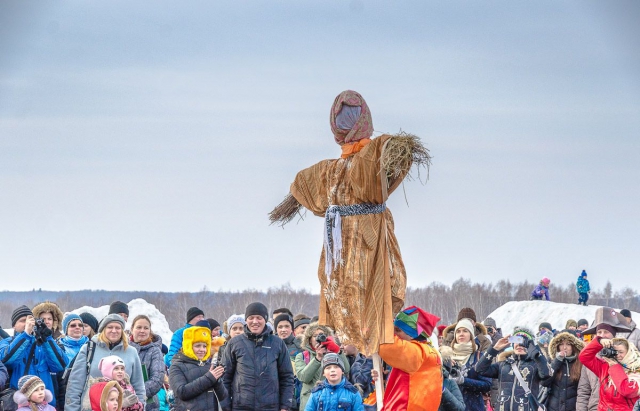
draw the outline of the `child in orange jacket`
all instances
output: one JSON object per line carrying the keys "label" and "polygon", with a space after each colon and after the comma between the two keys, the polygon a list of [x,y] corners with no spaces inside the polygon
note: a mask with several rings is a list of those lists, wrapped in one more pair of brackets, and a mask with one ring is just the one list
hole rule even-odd
{"label": "child in orange jacket", "polygon": [[399,410],[414,411],[437,411],[440,404],[443,380],[442,373],[442,362],[439,352],[432,344],[429,338],[440,318],[415,306],[411,306],[398,313],[394,322],[395,340],[393,344],[381,344],[379,350],[379,355],[386,363],[393,367],[389,377],[384,395],[382,411],[395,411]]}

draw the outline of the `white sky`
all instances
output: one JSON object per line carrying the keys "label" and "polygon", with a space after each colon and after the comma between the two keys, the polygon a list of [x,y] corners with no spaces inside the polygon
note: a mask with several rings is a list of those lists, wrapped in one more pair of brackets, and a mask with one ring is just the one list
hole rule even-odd
{"label": "white sky", "polygon": [[0,290],[65,289],[177,290],[266,288],[286,283],[317,291],[317,266],[322,242],[322,220],[308,213],[305,220],[282,229],[268,225],[267,213],[281,201],[297,171],[339,154],[327,120],[334,97],[345,88],[360,91],[371,108],[375,129],[380,132],[408,131],[421,136],[435,157],[428,184],[410,182],[398,190],[390,201],[411,287],[465,277],[480,282],[550,278],[556,283],[573,282],[584,268],[597,288],[611,278],[615,288],[637,285],[640,242],[640,3],[633,1],[448,2],[355,0],[351,1],[216,1],[0,2]]}

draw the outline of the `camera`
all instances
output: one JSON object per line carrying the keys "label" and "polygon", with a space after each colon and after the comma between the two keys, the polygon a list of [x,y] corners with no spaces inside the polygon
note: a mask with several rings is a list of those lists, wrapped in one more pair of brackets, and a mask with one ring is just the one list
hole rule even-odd
{"label": "camera", "polygon": [[327,336],[324,334],[318,334],[315,338],[316,342],[319,343],[323,343],[327,341]]}
{"label": "camera", "polygon": [[44,344],[47,338],[52,335],[52,330],[48,329],[44,320],[42,319],[35,319],[34,335],[37,345],[41,345]]}
{"label": "camera", "polygon": [[600,352],[601,356],[605,358],[609,358],[614,359],[616,358],[618,353],[617,350],[611,347],[607,348],[603,348]]}
{"label": "camera", "polygon": [[454,365],[450,367],[449,372],[450,376],[453,378],[458,377],[456,376],[460,375],[460,369],[458,365]]}
{"label": "camera", "polygon": [[488,333],[490,334],[494,334],[495,332],[495,328],[491,326],[487,326],[486,328]]}

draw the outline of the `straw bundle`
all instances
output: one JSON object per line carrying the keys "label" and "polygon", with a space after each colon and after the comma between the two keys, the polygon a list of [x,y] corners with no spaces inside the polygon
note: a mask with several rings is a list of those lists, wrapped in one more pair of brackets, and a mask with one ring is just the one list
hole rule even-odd
{"label": "straw bundle", "polygon": [[302,214],[300,214],[300,210],[303,206],[289,193],[281,203],[272,210],[269,214],[269,220],[271,221],[271,225],[277,224],[282,227],[293,219],[298,214],[302,219]]}
{"label": "straw bundle", "polygon": [[383,152],[381,159],[382,169],[386,174],[389,180],[400,178],[406,175],[409,180],[413,178],[409,172],[413,164],[417,166],[418,176],[420,180],[420,168],[424,167],[427,172],[427,180],[429,175],[429,170],[431,163],[431,156],[428,149],[422,143],[419,137],[402,131],[390,139]]}

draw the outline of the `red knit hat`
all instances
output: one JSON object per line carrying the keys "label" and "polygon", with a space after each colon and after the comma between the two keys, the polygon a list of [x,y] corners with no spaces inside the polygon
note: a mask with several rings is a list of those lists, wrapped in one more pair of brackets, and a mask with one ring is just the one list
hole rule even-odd
{"label": "red knit hat", "polygon": [[447,325],[439,325],[438,327],[437,325],[438,332],[438,336],[443,336],[443,332],[447,327]]}

